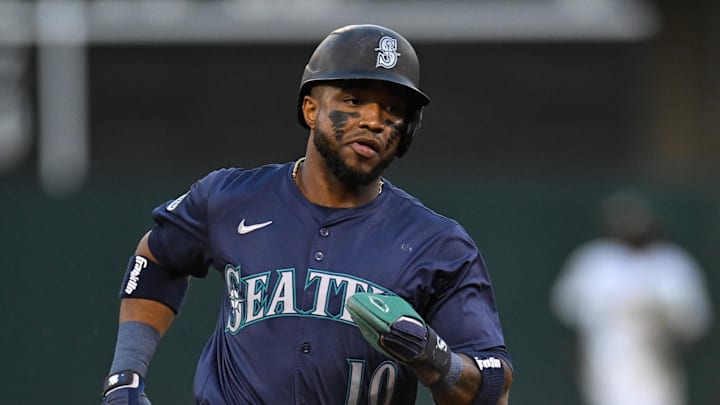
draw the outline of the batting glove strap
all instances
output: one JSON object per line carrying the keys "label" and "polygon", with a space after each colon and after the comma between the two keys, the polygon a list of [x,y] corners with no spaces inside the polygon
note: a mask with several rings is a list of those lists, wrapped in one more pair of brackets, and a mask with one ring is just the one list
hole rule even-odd
{"label": "batting glove strap", "polygon": [[128,369],[109,375],[105,380],[103,386],[103,396],[106,397],[114,391],[122,389],[135,389],[142,392],[144,388],[144,382],[142,376],[133,370]]}
{"label": "batting glove strap", "polygon": [[422,351],[414,358],[407,362],[418,378],[420,382],[427,386],[438,384],[453,385],[457,378],[452,381],[446,381],[450,371],[453,358],[453,354],[449,349],[444,340],[429,326],[425,326],[427,334]]}
{"label": "batting glove strap", "polygon": [[402,317],[390,325],[390,332],[381,334],[380,342],[383,348],[395,358],[404,363],[408,363],[423,356],[427,350],[428,342],[428,330],[421,322],[415,319],[406,317]]}
{"label": "batting glove strap", "polygon": [[450,370],[452,361],[452,353],[443,339],[439,337],[433,329],[412,318],[402,317],[392,324],[388,333],[381,334],[381,344],[386,351],[399,361],[406,364],[412,368],[422,383],[429,385],[444,381]]}

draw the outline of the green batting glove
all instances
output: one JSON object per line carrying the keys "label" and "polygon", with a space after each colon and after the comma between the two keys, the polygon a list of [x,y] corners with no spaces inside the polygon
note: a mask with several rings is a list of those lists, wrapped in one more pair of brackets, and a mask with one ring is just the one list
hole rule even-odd
{"label": "green batting glove", "polygon": [[[387,356],[398,360],[404,363],[408,362],[420,352],[424,346],[427,333],[425,322],[407,301],[397,296],[392,296],[369,293],[357,293],[348,299],[347,306],[352,318],[358,326],[363,336],[374,348]],[[411,336],[404,336],[409,332]],[[397,325],[401,325],[398,331]]]}
{"label": "green batting glove", "polygon": [[453,355],[446,344],[425,322],[409,303],[400,297],[369,293],[357,293],[348,299],[347,307],[352,318],[358,326],[363,336],[374,348],[387,356],[411,367],[420,380],[426,385],[431,385],[446,377],[450,369]]}

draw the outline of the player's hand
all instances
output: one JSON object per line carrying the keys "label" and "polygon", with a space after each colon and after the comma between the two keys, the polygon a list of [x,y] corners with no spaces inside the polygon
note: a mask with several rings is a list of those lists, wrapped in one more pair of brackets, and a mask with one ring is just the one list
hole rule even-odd
{"label": "player's hand", "polygon": [[367,293],[357,293],[348,299],[347,306],[352,318],[358,326],[365,339],[378,350],[388,356],[407,364],[421,353],[426,344],[427,330],[424,321],[410,305],[401,297]]}
{"label": "player's hand", "polygon": [[104,389],[102,405],[152,405],[144,391],[145,386],[143,377],[132,370],[125,370],[113,374],[107,377],[104,383]]}
{"label": "player's hand", "polygon": [[451,353],[447,345],[425,322],[409,303],[400,297],[368,293],[358,293],[348,298],[347,305],[348,311],[366,340],[379,351],[400,362],[409,365],[424,384],[429,385],[446,375],[450,367]]}

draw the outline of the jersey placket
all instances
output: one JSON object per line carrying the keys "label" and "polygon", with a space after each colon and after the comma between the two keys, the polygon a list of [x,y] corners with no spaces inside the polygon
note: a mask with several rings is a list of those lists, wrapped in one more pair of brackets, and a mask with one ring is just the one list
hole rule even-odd
{"label": "jersey placket", "polygon": [[[295,386],[296,388],[295,403],[299,405],[311,405],[304,402],[304,398],[311,398],[317,393],[311,393],[303,392],[304,387],[307,385],[303,383],[303,373],[308,362],[307,356],[312,356],[314,350],[318,349],[316,342],[314,342],[314,335],[321,332],[314,330],[308,330],[302,321],[298,328],[298,347],[296,377]],[[331,236],[331,227],[321,223],[310,246],[308,261],[309,265],[308,274],[311,269],[327,269],[328,250],[330,245],[329,240]],[[314,308],[318,300],[319,288],[305,288],[302,297],[302,303],[300,303],[302,308]],[[306,274],[306,280],[297,280],[304,285],[309,281]],[[316,390],[320,387],[314,387]]]}

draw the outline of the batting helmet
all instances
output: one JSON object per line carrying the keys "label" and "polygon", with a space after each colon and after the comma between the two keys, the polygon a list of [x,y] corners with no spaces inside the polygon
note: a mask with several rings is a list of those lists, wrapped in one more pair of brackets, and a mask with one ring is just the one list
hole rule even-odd
{"label": "batting helmet", "polygon": [[408,40],[394,31],[381,26],[369,25],[351,25],[340,28],[330,33],[314,50],[304,70],[299,91],[298,106],[298,119],[301,125],[307,128],[302,109],[303,98],[315,84],[333,80],[378,80],[397,84],[411,91],[411,103],[406,121],[406,132],[402,138],[396,154],[400,158],[407,152],[415,134],[419,129],[422,116],[422,110],[430,101],[429,97],[419,89],[420,70],[417,54]]}

